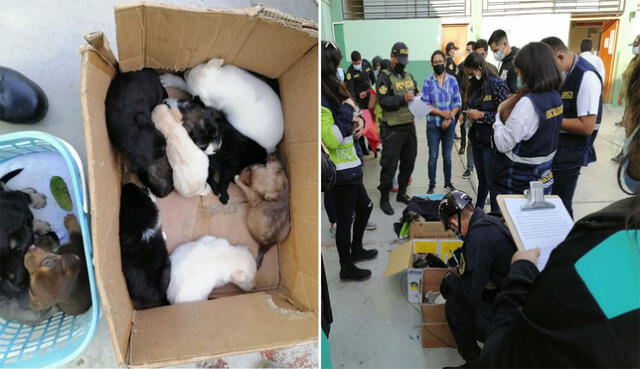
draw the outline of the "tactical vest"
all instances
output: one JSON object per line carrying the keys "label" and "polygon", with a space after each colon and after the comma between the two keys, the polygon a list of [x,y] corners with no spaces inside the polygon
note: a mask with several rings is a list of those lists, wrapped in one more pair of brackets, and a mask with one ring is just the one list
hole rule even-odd
{"label": "tactical vest", "polygon": [[[574,169],[581,166],[586,166],[590,163],[596,160],[595,151],[593,147],[593,143],[597,135],[602,117],[602,95],[601,93],[595,127],[593,132],[590,136],[578,135],[562,131],[560,133],[560,140],[558,150],[553,165],[553,169],[562,170]],[[585,72],[590,71],[594,73],[598,77],[602,85],[602,80],[594,67],[585,59],[576,55],[577,60],[573,68],[566,77],[561,89],[561,97],[563,101],[564,109],[564,118],[577,118],[577,102],[578,92]]]}
{"label": "tactical vest", "polygon": [[[413,81],[411,74],[407,72],[404,72],[404,79],[399,78],[398,76],[387,69],[381,71],[390,78],[391,86],[391,91],[385,93],[394,96],[403,96],[405,93],[414,91],[416,87]],[[384,121],[390,126],[413,123],[414,117],[406,104],[393,111],[384,110]]]}
{"label": "tactical vest", "polygon": [[559,93],[554,90],[541,93],[529,93],[525,95],[532,101],[539,120],[538,128],[532,137],[525,141],[521,141],[509,152],[500,155],[501,162],[496,173],[496,186],[500,193],[522,194],[529,186],[529,181],[541,181],[544,185],[546,193],[550,193],[553,180],[551,169],[552,164],[559,142],[559,132],[561,127],[563,115],[563,103]]}

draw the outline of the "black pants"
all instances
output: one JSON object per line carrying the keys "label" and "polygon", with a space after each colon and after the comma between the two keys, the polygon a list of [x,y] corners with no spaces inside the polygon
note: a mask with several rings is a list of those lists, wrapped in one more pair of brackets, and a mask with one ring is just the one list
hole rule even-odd
{"label": "black pants", "polygon": [[350,268],[354,265],[350,255],[355,250],[361,249],[364,232],[372,210],[373,205],[369,197],[363,184],[361,183],[356,185],[336,185],[333,189],[336,211],[336,245],[338,250],[341,268]]}
{"label": "black pants", "polygon": [[332,224],[336,223],[336,212],[335,201],[334,197],[333,190],[329,191],[324,192],[324,204],[325,210],[327,214],[329,222]]}
{"label": "black pants", "polygon": [[552,188],[551,195],[558,195],[561,199],[568,212],[573,219],[572,202],[581,168],[577,166],[577,168],[565,170],[561,170],[553,169],[554,182]]}
{"label": "black pants", "polygon": [[[460,145],[461,149],[466,147],[467,139],[467,133],[465,124],[466,122],[466,114],[463,114],[463,117],[462,124],[460,124],[460,131],[461,141]],[[458,122],[459,117],[461,113],[459,111],[456,116],[456,122]]]}
{"label": "black pants", "polygon": [[417,141],[415,125],[413,123],[391,126],[383,123],[379,126],[381,130],[382,150],[380,163],[381,167],[379,189],[381,193],[386,194],[393,188],[393,179],[399,166],[398,180],[399,194],[405,193],[408,186],[408,183],[413,171],[417,154]]}
{"label": "black pants", "polygon": [[458,350],[461,356],[468,362],[473,362],[477,360],[480,355],[481,350],[475,341],[484,342],[488,330],[493,316],[494,310],[491,304],[483,302],[474,309],[471,309],[456,299],[454,295],[449,295],[445,304],[445,315],[451,331],[458,345]]}

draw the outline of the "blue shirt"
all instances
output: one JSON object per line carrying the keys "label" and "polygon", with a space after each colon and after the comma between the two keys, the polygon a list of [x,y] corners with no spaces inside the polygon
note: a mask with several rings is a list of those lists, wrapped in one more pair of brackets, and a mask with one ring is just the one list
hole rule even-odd
{"label": "blue shirt", "polygon": [[[456,107],[461,107],[461,98],[459,90],[459,86],[454,76],[446,73],[442,88],[434,75],[431,76],[424,81],[422,101],[440,110],[444,110],[449,111]],[[442,124],[443,119],[440,115],[430,114],[426,117],[428,126],[430,124],[440,127]]]}

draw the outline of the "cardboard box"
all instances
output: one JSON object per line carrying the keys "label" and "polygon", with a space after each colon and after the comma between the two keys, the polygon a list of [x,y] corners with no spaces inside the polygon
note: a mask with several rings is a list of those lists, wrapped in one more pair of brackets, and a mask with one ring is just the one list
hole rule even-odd
{"label": "cardboard box", "polygon": [[[423,348],[440,347],[456,347],[456,342],[449,328],[445,314],[445,304],[433,305],[421,303],[422,317],[422,327],[421,331],[422,343]],[[423,296],[429,291],[439,291],[441,279],[449,269],[443,268],[428,268],[423,270],[422,296]]]}
{"label": "cardboard box", "polygon": [[462,241],[456,240],[420,239],[411,239],[411,240],[396,248],[391,251],[386,271],[384,275],[388,277],[402,272],[407,271],[407,296],[409,301],[413,303],[422,303],[423,278],[422,274],[425,269],[419,269],[413,268],[413,264],[419,253],[433,253],[441,257],[446,263],[451,254],[451,252],[462,246]]}
{"label": "cardboard box", "polygon": [[[236,10],[191,9],[154,4],[132,3],[115,6],[115,17],[118,54],[117,60],[102,33],[95,32],[87,36],[88,45],[81,49],[81,99],[88,161],[94,265],[104,313],[119,364],[123,366],[142,367],[171,366],[233,354],[285,347],[317,340],[318,326],[318,187],[317,183],[318,51],[317,29],[315,24],[260,7]],[[279,154],[286,164],[291,193],[291,235],[265,261],[267,275],[257,283],[263,291],[243,294],[233,289],[220,292],[221,298],[202,302],[174,305],[139,311],[133,309],[121,269],[118,230],[120,185],[132,178],[125,172],[122,157],[109,142],[106,128],[104,100],[111,80],[118,69],[122,72],[138,70],[144,67],[178,71],[192,67],[215,57],[222,57],[226,62],[278,80],[285,119],[285,136],[279,147]],[[246,238],[246,227],[232,221],[243,215],[241,192],[232,186],[230,208],[223,207],[210,197],[186,201],[170,197],[159,202],[163,220],[163,230],[182,230],[169,242],[174,245],[203,233],[224,232],[233,243]]]}
{"label": "cardboard box", "polygon": [[430,222],[410,222],[409,235],[410,239],[458,239],[456,235],[450,230],[445,230],[442,222],[436,221]]}

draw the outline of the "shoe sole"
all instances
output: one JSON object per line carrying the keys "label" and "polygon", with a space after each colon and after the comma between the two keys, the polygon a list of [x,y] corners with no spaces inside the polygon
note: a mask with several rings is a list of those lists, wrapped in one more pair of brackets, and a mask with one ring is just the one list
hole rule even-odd
{"label": "shoe sole", "polygon": [[377,225],[376,227],[366,227],[365,229],[370,231],[373,230],[377,229]]}
{"label": "shoe sole", "polygon": [[369,280],[371,278],[372,274],[370,274],[370,275],[364,278],[359,279],[351,278],[344,278],[340,277],[341,282],[361,282]]}

